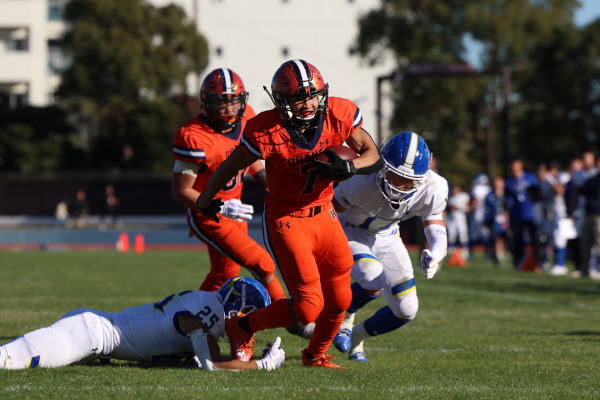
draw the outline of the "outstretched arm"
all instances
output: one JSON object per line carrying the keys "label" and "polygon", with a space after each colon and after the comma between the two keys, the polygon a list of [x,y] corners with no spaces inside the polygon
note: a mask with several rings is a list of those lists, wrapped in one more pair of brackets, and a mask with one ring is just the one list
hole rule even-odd
{"label": "outstretched arm", "polygon": [[261,369],[270,370],[278,368],[283,364],[285,357],[285,353],[281,346],[281,339],[278,337],[273,344],[269,344],[267,348],[263,350],[263,358],[260,360],[242,361],[237,359],[225,358],[221,356],[220,349],[217,342],[202,323],[194,317],[186,315],[178,315],[180,329],[186,333],[192,342],[198,366],[206,370],[224,369],[237,370],[244,370]]}

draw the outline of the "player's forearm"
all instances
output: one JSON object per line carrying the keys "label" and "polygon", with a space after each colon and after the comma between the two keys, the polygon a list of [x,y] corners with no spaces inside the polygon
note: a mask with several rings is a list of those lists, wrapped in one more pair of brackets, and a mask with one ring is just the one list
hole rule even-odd
{"label": "player's forearm", "polygon": [[195,210],[195,201],[201,193],[191,188],[185,191],[175,192],[172,193],[175,200]]}
{"label": "player's forearm", "polygon": [[220,361],[214,362],[214,364],[217,369],[240,370],[254,370],[259,369],[255,360],[249,361],[244,361],[233,359],[234,360]]}
{"label": "player's forearm", "polygon": [[383,161],[379,155],[376,147],[368,149],[353,161],[356,168],[357,172],[364,168],[370,168],[377,165],[377,164],[381,163],[381,166],[377,169],[380,169],[383,165]]}
{"label": "player's forearm", "polygon": [[199,192],[193,188],[195,177],[187,174],[174,172],[172,177],[171,184],[171,189],[172,195],[175,200],[192,208],[195,208],[195,200],[199,197]]}

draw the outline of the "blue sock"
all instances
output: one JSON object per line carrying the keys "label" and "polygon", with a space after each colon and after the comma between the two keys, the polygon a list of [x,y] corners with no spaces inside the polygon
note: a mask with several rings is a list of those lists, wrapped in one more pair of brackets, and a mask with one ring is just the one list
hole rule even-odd
{"label": "blue sock", "polygon": [[554,251],[554,259],[555,257],[554,264],[556,265],[565,266],[566,264],[567,255],[567,251],[566,247],[562,248],[556,247]]}
{"label": "blue sock", "polygon": [[369,302],[380,296],[373,296],[368,293],[356,282],[351,285],[352,295],[352,299],[351,304],[348,310],[348,312],[354,313],[365,305]]}
{"label": "blue sock", "polygon": [[395,330],[410,322],[411,321],[401,320],[396,317],[389,306],[385,306],[377,311],[373,316],[364,321],[364,327],[367,333],[371,336],[375,336],[387,333]]}

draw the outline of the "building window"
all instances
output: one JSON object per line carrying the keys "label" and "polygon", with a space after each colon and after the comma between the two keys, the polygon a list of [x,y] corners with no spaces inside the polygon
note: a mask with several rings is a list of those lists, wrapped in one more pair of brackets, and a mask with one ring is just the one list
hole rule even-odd
{"label": "building window", "polygon": [[11,109],[15,109],[21,107],[27,106],[28,104],[28,96],[25,92],[25,94],[10,94],[9,97],[9,108]]}
{"label": "building window", "polygon": [[29,51],[29,33],[28,29],[24,28],[19,28],[17,29],[10,30],[5,34],[3,34],[6,45],[6,49],[9,51]]}
{"label": "building window", "polygon": [[47,41],[48,47],[48,51],[49,57],[48,62],[49,70],[52,75],[60,75],[70,66],[71,62],[71,58],[64,55],[59,41],[51,39]]}
{"label": "building window", "polygon": [[28,40],[26,39],[18,39],[13,41],[13,49],[16,51],[28,51]]}
{"label": "building window", "polygon": [[48,20],[51,21],[61,21],[63,20],[64,12],[64,5],[63,1],[59,0],[50,0],[48,6]]}

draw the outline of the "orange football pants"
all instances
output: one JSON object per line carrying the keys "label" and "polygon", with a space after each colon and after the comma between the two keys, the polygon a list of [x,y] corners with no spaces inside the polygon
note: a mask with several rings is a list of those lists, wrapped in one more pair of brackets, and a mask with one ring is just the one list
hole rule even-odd
{"label": "orange football pants", "polygon": [[278,269],[290,294],[290,299],[283,299],[250,314],[248,319],[251,329],[256,331],[266,329],[289,326],[297,322],[304,324],[316,321],[315,329],[308,347],[308,353],[316,357],[322,357],[328,349],[340,326],[352,298],[350,286],[350,275],[353,259],[347,239],[332,205],[324,205],[321,212],[314,216],[294,216],[268,207],[263,214],[263,228],[265,235],[267,248],[275,260]]}
{"label": "orange football pants", "polygon": [[218,290],[228,279],[239,275],[242,266],[248,269],[253,276],[264,285],[273,301],[285,298],[283,289],[275,274],[275,265],[269,253],[260,245],[248,236],[248,222],[242,222],[219,215],[220,219],[219,223],[187,208],[187,219],[190,230],[197,238],[206,243],[211,265],[210,271],[199,289],[212,292]]}

